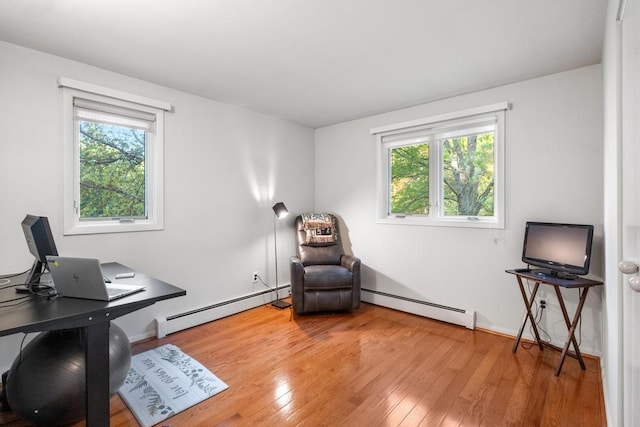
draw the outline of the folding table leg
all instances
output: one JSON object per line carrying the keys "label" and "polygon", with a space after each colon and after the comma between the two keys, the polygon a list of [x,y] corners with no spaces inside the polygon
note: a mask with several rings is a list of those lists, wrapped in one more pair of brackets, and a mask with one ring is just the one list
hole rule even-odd
{"label": "folding table leg", "polygon": [[567,340],[563,349],[561,355],[555,374],[557,377],[560,373],[565,359],[569,350],[570,345],[572,344],[575,351],[576,357],[578,360],[582,370],[587,370],[577,342],[575,338],[575,333],[587,295],[589,287],[585,287],[583,291],[574,315],[573,321],[571,323],[570,321],[564,300],[558,286],[554,286],[556,293],[566,325],[568,329],[568,335]]}
{"label": "folding table leg", "polygon": [[531,311],[531,308],[539,287],[540,283],[536,281],[530,298],[528,298],[522,280],[520,276],[516,276],[517,278],[523,300],[526,308],[526,312],[520,329],[513,347],[512,352],[515,353],[517,349],[527,322],[527,320],[530,320],[537,344],[541,351],[543,349],[535,320]]}

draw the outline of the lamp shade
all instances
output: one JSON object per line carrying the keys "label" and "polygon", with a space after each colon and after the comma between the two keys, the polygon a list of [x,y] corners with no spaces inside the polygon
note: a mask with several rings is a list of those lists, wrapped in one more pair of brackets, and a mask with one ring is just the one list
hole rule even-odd
{"label": "lamp shade", "polygon": [[289,212],[283,202],[278,202],[273,206],[273,210],[277,218],[283,218],[288,215]]}

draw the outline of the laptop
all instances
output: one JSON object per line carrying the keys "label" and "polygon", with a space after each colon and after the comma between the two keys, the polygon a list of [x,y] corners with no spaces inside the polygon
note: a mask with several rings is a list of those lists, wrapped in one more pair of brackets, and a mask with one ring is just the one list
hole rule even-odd
{"label": "laptop", "polygon": [[101,269],[99,260],[90,258],[78,258],[54,256],[47,256],[47,264],[57,292],[59,296],[66,297],[110,301],[144,290],[145,286],[120,283],[115,284],[106,283]]}

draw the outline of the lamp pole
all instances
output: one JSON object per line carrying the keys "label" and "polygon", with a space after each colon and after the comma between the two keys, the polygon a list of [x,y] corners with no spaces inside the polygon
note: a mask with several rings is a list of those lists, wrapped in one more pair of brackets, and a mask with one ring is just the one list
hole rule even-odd
{"label": "lamp pole", "polygon": [[282,309],[286,308],[291,306],[291,304],[280,299],[279,292],[278,267],[278,261],[277,238],[277,219],[281,219],[288,215],[289,212],[283,202],[278,202],[273,206],[274,216],[274,248],[275,260],[276,296],[276,300],[272,302],[272,306]]}

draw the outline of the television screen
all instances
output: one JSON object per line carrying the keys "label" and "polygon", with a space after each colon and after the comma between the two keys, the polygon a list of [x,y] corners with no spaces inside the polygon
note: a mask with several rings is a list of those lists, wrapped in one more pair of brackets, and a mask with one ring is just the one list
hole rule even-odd
{"label": "television screen", "polygon": [[30,271],[26,282],[27,288],[18,289],[18,291],[35,291],[40,281],[40,277],[46,267],[46,256],[51,255],[58,256],[57,250],[49,224],[47,217],[37,216],[27,214],[21,224],[28,248],[35,259],[33,266]]}
{"label": "television screen", "polygon": [[541,267],[548,270],[548,274],[552,276],[581,275],[588,274],[590,262],[593,232],[593,225],[587,225],[551,223],[533,222],[526,222],[522,261],[530,265]]}

